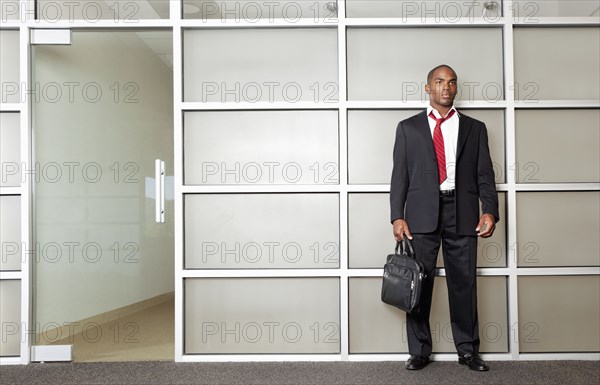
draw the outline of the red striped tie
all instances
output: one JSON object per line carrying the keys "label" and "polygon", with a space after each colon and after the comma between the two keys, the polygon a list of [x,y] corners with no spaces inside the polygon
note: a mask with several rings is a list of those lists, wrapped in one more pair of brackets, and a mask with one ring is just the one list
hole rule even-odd
{"label": "red striped tie", "polygon": [[447,115],[448,116],[437,119],[432,110],[428,116],[436,121],[436,125],[434,129],[433,138],[437,161],[439,177],[439,183],[441,184],[447,177],[445,154],[445,150],[444,141],[441,129],[441,126],[443,122],[449,119],[454,115],[455,111],[453,108]]}

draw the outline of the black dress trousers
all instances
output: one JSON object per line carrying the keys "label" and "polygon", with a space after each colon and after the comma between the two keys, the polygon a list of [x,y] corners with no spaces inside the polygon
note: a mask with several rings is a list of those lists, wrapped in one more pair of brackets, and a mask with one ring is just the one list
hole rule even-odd
{"label": "black dress trousers", "polygon": [[454,342],[459,355],[470,353],[478,353],[480,344],[478,327],[476,273],[477,251],[477,237],[458,235],[456,231],[456,217],[454,197],[440,197],[440,212],[437,229],[432,233],[413,233],[413,245],[417,259],[423,263],[427,276],[424,281],[420,301],[420,306],[418,312],[406,315],[409,351],[411,355],[429,356],[432,351],[432,341],[431,330],[429,321],[438,251],[441,243],[443,247],[443,255],[448,291],[451,325]]}

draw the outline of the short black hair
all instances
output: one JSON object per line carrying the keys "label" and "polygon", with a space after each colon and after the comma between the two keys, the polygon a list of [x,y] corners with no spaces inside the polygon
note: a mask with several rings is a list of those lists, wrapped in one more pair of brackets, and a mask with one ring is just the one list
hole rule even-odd
{"label": "short black hair", "polygon": [[434,73],[437,70],[441,68],[445,68],[449,69],[455,73],[456,75],[456,71],[452,70],[454,69],[448,65],[444,64],[441,64],[432,69],[431,70],[428,74],[427,77],[427,84],[430,84],[431,81]]}

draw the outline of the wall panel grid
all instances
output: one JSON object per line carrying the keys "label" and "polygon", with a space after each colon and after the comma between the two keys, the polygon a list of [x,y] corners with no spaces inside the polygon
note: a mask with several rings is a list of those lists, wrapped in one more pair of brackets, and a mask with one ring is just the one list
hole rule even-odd
{"label": "wall panel grid", "polygon": [[[586,226],[573,234],[594,236],[600,216],[595,204],[600,190],[596,142],[572,135],[565,139],[552,124],[568,115],[578,121],[577,134],[595,138],[600,107],[598,76],[598,37],[600,17],[596,1],[508,1],[484,2],[339,0],[306,2],[282,1],[276,6],[242,0],[222,2],[190,1],[155,1],[153,9],[139,8],[103,10],[102,17],[39,14],[33,17],[34,1],[2,0],[0,31],[18,31],[18,80],[21,92],[1,100],[0,113],[19,113],[21,162],[29,162],[31,143],[29,113],[32,101],[25,96],[30,75],[29,36],[32,29],[47,28],[141,29],[168,28],[173,30],[175,194],[176,361],[240,360],[400,360],[407,357],[400,344],[369,347],[356,337],[360,318],[353,318],[362,298],[352,296],[362,281],[375,288],[382,269],[352,262],[351,221],[367,206],[354,208],[357,196],[376,209],[385,210],[385,196],[389,189],[384,173],[358,169],[363,149],[374,166],[384,162],[392,140],[390,123],[427,105],[422,89],[424,73],[438,63],[440,55],[425,48],[448,34],[476,50],[485,49],[487,55],[461,54],[464,45],[455,45],[442,56],[461,76],[461,98],[456,105],[489,122],[494,157],[502,159],[496,167],[498,188],[504,196],[502,258],[490,264],[481,263],[477,273],[486,287],[504,286],[506,296],[500,299],[501,319],[485,331],[490,344],[485,359],[600,359],[596,329],[584,346],[555,351],[561,342],[545,336],[560,332],[561,324],[542,324],[543,310],[524,312],[522,307],[535,300],[534,287],[574,281],[584,290],[596,287],[600,269],[593,246],[582,249],[572,261],[564,262],[552,216],[536,226],[527,215],[541,215],[550,206],[570,215],[567,221],[577,222],[573,213],[587,209]],[[224,354],[212,354],[186,342],[186,317],[193,313],[186,291],[189,283],[238,281],[251,278],[256,285],[278,278],[282,284],[314,281],[329,287],[327,306],[336,305],[340,320],[318,314],[301,322],[267,317],[270,310],[238,327],[251,340],[286,324],[283,348],[241,352],[223,348]],[[262,200],[257,208],[266,207],[262,238],[244,238],[244,222],[231,227],[232,212],[210,206],[219,222],[211,229],[212,239],[199,240],[193,264],[188,260],[189,220],[187,199],[226,196],[284,198],[280,201]],[[299,241],[283,229],[264,225],[290,208],[284,200],[323,198],[325,212],[303,212],[304,221],[319,220]],[[227,134],[248,138],[244,159],[238,159],[234,150],[222,157],[190,153],[188,115],[194,114],[202,123],[195,135],[219,148],[227,147],[227,138],[219,135],[220,124],[228,120]],[[2,283],[20,280],[20,321],[26,326],[30,316],[29,265],[26,260],[19,271],[0,271]],[[18,186],[0,186],[2,196],[21,196],[21,242],[30,241],[30,183],[26,180]],[[285,348],[285,343],[297,338],[295,322],[320,343],[299,353]],[[294,134],[311,131],[318,151],[296,151]],[[28,342],[24,336],[18,356],[0,357],[0,363],[29,362]],[[195,157],[195,182],[188,183],[188,155]],[[401,57],[410,39],[415,56],[408,65]],[[234,123],[249,118],[262,137]],[[440,348],[435,359],[456,359],[451,349]],[[315,237],[325,220],[328,233],[324,239]],[[371,128],[361,123],[361,112],[375,122]],[[564,68],[574,68],[557,85],[555,73],[565,74]],[[205,324],[205,337],[212,337],[214,324]],[[261,252],[264,264],[249,270]],[[204,68],[202,73],[189,73],[190,64]],[[368,305],[386,311],[375,297]],[[541,147],[537,139],[540,131],[546,134]],[[270,140],[264,150],[260,148],[261,138]],[[316,128],[310,119],[323,115]],[[235,319],[231,334],[224,337],[235,338]],[[549,59],[539,52],[555,53]]]}
{"label": "wall panel grid", "polygon": [[28,29],[21,24],[10,25],[5,18],[3,12],[0,27],[0,166],[1,170],[0,181],[0,265],[0,328],[2,336],[0,343],[0,364],[25,364],[29,363],[30,296],[31,272],[29,260],[31,225],[31,181],[24,171],[30,169],[30,149],[31,141],[29,117],[30,104],[21,97],[19,90],[29,87],[29,48]]}

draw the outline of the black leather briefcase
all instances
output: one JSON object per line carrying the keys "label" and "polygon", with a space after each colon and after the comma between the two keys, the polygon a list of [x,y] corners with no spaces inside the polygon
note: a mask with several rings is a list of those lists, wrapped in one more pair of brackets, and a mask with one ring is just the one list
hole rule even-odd
{"label": "black leather briefcase", "polygon": [[422,288],[422,282],[425,277],[424,269],[422,263],[416,260],[413,247],[411,243],[405,235],[403,243],[397,242],[394,254],[387,255],[387,261],[384,267],[383,280],[381,296],[381,300],[385,303],[401,309],[409,313],[418,311],[419,300]]}

